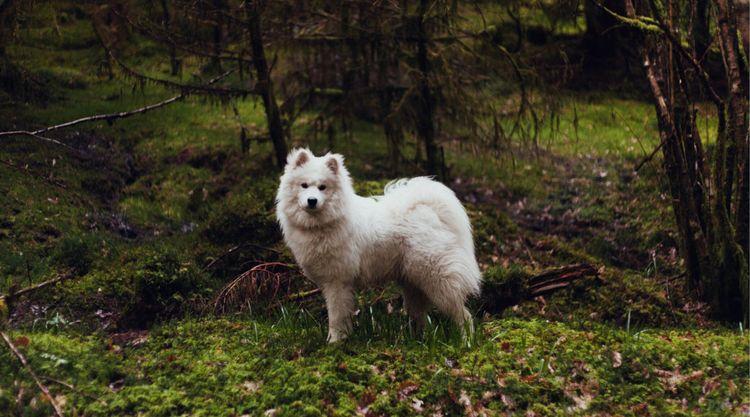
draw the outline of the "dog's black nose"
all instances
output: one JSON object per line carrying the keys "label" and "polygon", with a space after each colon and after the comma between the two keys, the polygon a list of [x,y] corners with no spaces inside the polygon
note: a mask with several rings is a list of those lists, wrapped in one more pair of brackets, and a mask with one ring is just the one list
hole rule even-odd
{"label": "dog's black nose", "polygon": [[315,208],[318,200],[315,198],[309,198],[307,199],[308,207],[311,208]]}

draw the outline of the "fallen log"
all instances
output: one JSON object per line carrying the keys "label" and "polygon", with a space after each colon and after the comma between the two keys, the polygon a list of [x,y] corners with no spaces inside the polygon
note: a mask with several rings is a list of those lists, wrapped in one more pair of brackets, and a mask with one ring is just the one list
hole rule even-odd
{"label": "fallen log", "polygon": [[536,297],[550,294],[569,286],[576,280],[588,277],[599,277],[597,269],[586,263],[578,263],[548,270],[536,275],[530,276],[522,272],[510,273],[501,280],[487,279],[484,284],[480,298],[480,312],[485,312],[491,314],[499,314],[506,309],[527,300],[531,300]]}

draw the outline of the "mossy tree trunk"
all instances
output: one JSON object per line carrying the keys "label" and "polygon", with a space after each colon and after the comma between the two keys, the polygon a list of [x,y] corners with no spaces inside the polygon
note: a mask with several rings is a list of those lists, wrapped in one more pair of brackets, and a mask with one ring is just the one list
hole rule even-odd
{"label": "mossy tree trunk", "polygon": [[[695,0],[687,4],[669,1],[660,9],[653,0],[649,6],[637,11],[630,0],[625,0],[628,18],[637,19],[642,15],[651,16],[658,24],[660,33],[641,35],[643,59],[647,79],[654,99],[660,132],[664,169],[667,176],[679,237],[681,253],[686,263],[688,283],[701,299],[710,305],[716,319],[748,322],[748,163],[748,94],[742,75],[742,57],[738,49],[737,28],[732,0],[715,1],[719,42],[725,69],[727,92],[723,97],[717,94],[707,74],[696,57],[699,44],[689,51],[681,41],[674,22],[681,11],[680,7],[700,8]],[[719,119],[714,153],[711,157],[704,151],[696,122],[696,97],[690,86],[701,85],[716,107]],[[703,30],[702,23],[694,23],[687,32],[692,39],[701,37],[694,32]]]}

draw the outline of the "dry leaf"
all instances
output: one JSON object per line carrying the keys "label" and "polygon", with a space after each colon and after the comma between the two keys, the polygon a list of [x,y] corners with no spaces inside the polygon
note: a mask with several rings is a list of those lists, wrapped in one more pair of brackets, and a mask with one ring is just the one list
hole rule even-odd
{"label": "dry leaf", "polygon": [[28,337],[24,336],[20,336],[14,340],[14,344],[17,346],[26,347],[29,345],[30,341],[30,339]]}
{"label": "dry leaf", "polygon": [[622,364],[622,357],[620,352],[615,351],[613,352],[612,353],[612,357],[613,367],[615,368],[619,368]]}

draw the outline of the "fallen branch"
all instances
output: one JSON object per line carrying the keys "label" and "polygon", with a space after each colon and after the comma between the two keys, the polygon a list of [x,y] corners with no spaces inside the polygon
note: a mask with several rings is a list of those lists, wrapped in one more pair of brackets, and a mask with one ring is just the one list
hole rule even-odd
{"label": "fallen branch", "polygon": [[[0,132],[0,137],[8,136],[21,135],[29,136],[48,141],[70,148],[70,146],[56,140],[40,136],[45,133],[84,123],[105,120],[110,123],[116,120],[126,118],[134,115],[141,114],[160,108],[181,100],[188,94],[185,91],[180,94],[165,100],[139,108],[133,110],[127,111],[89,116],[32,131],[25,130],[21,130]],[[210,80],[206,85],[210,85],[231,74],[235,70],[230,70]]]}
{"label": "fallen branch", "polygon": [[482,305],[480,310],[492,314],[499,314],[506,309],[527,300],[531,300],[539,296],[548,295],[571,285],[573,281],[588,277],[598,277],[598,271],[591,265],[584,263],[580,263],[552,269],[530,277],[521,275],[509,278],[500,282],[487,281],[484,285],[481,298]]}
{"label": "fallen branch", "polygon": [[6,295],[0,295],[0,300],[11,300],[38,290],[57,283],[73,277],[73,273],[66,273],[66,274],[58,276],[52,279],[39,283],[30,286],[16,291],[11,291]]}
{"label": "fallen branch", "polygon": [[574,280],[588,276],[598,276],[597,270],[590,265],[585,263],[581,263],[562,267],[546,271],[530,278],[528,282],[529,294],[531,298],[551,293],[559,289],[569,286]]}
{"label": "fallen branch", "polygon": [[26,370],[31,376],[39,388],[47,398],[52,406],[57,417],[64,417],[62,410],[55,400],[46,386],[39,379],[23,355],[17,348],[5,332],[0,331],[0,334],[12,352],[18,359]]}

